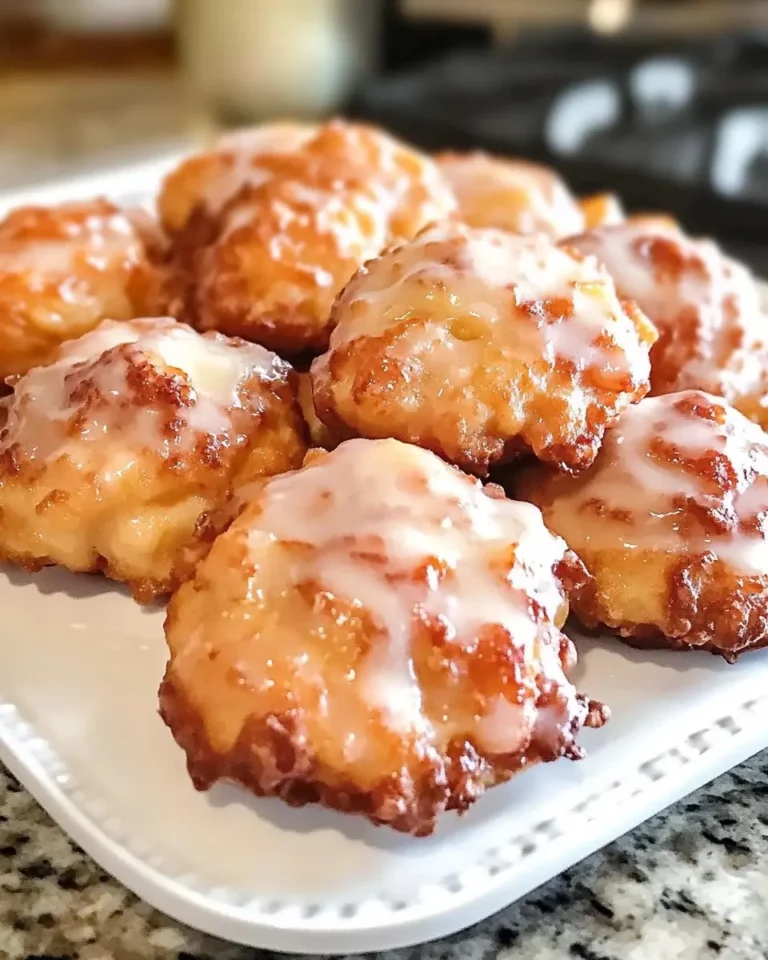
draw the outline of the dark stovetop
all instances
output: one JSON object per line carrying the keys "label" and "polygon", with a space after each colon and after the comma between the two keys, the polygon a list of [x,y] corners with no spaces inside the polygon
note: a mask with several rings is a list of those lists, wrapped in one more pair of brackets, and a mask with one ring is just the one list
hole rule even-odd
{"label": "dark stovetop", "polygon": [[618,192],[629,209],[666,210],[677,216],[691,231],[716,235],[757,267],[768,276],[768,257],[760,249],[768,243],[768,36],[726,37],[709,42],[669,44],[630,40],[606,41],[571,33],[524,35],[515,46],[451,53],[425,65],[379,78],[358,95],[351,112],[382,124],[428,149],[481,148],[504,154],[526,156],[555,166],[579,193],[608,189]]}

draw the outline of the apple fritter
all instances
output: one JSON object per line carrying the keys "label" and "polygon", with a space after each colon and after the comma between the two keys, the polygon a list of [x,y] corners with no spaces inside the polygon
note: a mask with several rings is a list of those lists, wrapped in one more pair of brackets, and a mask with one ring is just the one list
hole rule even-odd
{"label": "apple fritter", "polygon": [[612,275],[621,295],[634,299],[659,330],[659,338],[651,353],[652,394],[663,394],[696,388],[721,397],[763,426],[768,425],[768,317],[756,279],[744,265],[726,256],[713,241],[689,238],[673,221],[660,217],[637,217],[622,225],[603,228],[568,241],[582,251],[597,255]]}
{"label": "apple fritter", "polygon": [[[185,225],[174,233],[168,283],[168,310],[202,330],[213,329],[263,344],[291,356],[307,350],[319,352],[327,347],[332,300],[361,264],[394,242],[412,238],[427,223],[450,216],[455,208],[454,196],[431,159],[373,127],[334,121],[278,143],[253,133],[258,150],[247,146],[186,162],[186,166],[228,162],[223,176],[206,183],[192,212],[170,218]],[[173,192],[184,167],[166,183],[165,193]],[[176,202],[180,210],[189,211],[189,196]],[[160,209],[171,203],[167,196]]]}
{"label": "apple fritter", "polygon": [[443,153],[436,158],[442,172],[450,184],[456,196],[461,220],[473,227],[490,227],[523,234],[544,233],[556,239],[574,234],[584,229],[584,216],[577,200],[554,170],[523,160],[496,157],[480,152],[465,153]]}
{"label": "apple fritter", "polygon": [[122,210],[104,199],[51,207],[24,207],[13,210],[0,223],[0,380],[25,374],[30,368],[46,363],[59,344],[93,329],[102,319],[127,320],[142,314],[145,273],[153,269],[150,259],[150,238],[145,229],[144,217]]}
{"label": "apple fritter", "polygon": [[603,626],[616,631],[634,646],[709,650],[733,661],[741,652],[768,645],[768,434],[720,399],[695,390],[645,399],[627,410],[618,424],[606,432],[604,445],[593,467],[577,479],[564,477],[536,466],[522,475],[515,490],[542,508],[546,524],[577,552],[593,577],[571,592],[572,610],[587,627]]}
{"label": "apple fritter", "polygon": [[540,235],[524,236],[452,223],[428,228],[413,241],[367,264],[348,285],[335,303],[329,352],[314,361],[311,371],[315,407],[321,420],[340,436],[391,437],[423,446],[477,475],[485,476],[491,466],[528,452],[569,472],[581,471],[593,461],[606,428],[648,391],[649,349],[656,336],[653,328],[631,302],[621,302],[607,273],[594,259],[571,251]]}
{"label": "apple fritter", "polygon": [[238,484],[298,466],[306,449],[293,372],[287,364],[261,347],[214,334],[203,336],[169,318],[108,322],[60,348],[47,366],[34,369],[16,383],[13,395],[0,400],[5,422],[0,430],[0,559],[33,571],[52,563],[83,573],[100,571],[129,585],[137,599],[144,601],[171,590],[188,572],[192,547],[205,535],[205,516],[226,501]]}
{"label": "apple fritter", "polygon": [[500,488],[485,487],[426,451],[391,440],[351,440],[329,453],[311,454],[301,471],[265,481],[171,602],[165,628],[171,656],[160,691],[161,713],[185,753],[195,787],[205,790],[218,780],[236,781],[258,795],[275,795],[292,805],[318,803],[417,835],[429,835],[443,810],[464,810],[486,790],[534,762],[582,756],[576,737],[582,725],[601,726],[606,709],[577,693],[566,675],[575,662],[575,649],[560,629],[568,610],[564,586],[582,582],[584,570],[562,541],[548,532],[536,507],[506,499]]}

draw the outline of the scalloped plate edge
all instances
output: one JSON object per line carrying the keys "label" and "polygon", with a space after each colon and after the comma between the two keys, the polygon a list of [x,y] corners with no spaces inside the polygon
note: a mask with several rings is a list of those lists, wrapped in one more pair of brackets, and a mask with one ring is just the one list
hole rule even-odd
{"label": "scalloped plate edge", "polygon": [[[11,704],[0,704],[0,759],[64,831],[107,871],[146,902],[180,922],[225,939],[250,946],[279,951],[316,954],[396,949],[452,934],[490,916],[679,799],[768,746],[768,696],[746,700],[738,709],[677,740],[663,752],[644,758],[628,779],[594,786],[589,796],[568,812],[569,832],[552,837],[545,834],[524,846],[520,859],[527,859],[526,870],[512,869],[520,860],[489,874],[489,881],[480,893],[463,885],[457,895],[445,890],[447,901],[398,915],[385,915],[384,922],[370,923],[364,917],[352,918],[343,925],[323,926],[307,918],[285,925],[196,892],[133,855],[82,811],[60,783],[67,781],[66,766]],[[612,808],[610,817],[601,817],[605,805],[621,793],[625,800]],[[48,762],[38,758],[41,744]],[[528,837],[538,834],[535,826]]]}

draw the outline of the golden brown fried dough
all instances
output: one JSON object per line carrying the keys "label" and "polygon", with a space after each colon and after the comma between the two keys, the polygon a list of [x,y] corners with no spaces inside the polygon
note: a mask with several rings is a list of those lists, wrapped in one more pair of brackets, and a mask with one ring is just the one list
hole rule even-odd
{"label": "golden brown fried dough", "polygon": [[48,366],[34,369],[16,384],[14,394],[0,401],[8,419],[0,431],[0,558],[31,570],[55,563],[74,571],[98,571],[129,584],[137,599],[147,600],[174,587],[185,574],[186,551],[203,533],[202,519],[229,497],[236,485],[290,469],[300,463],[306,447],[291,368],[264,348],[212,334],[205,337],[168,318],[117,323],[106,321],[95,330],[61,347]]}
{"label": "golden brown fried dough", "polygon": [[304,419],[307,426],[312,446],[328,451],[333,449],[339,444],[339,439],[318,417],[314,405],[311,383],[309,373],[298,373],[298,397]]}
{"label": "golden brown fried dough", "polygon": [[626,217],[623,207],[618,197],[612,194],[602,193],[580,198],[579,205],[584,219],[583,230],[591,230],[603,226],[619,224],[625,221]]}
{"label": "golden brown fried dough", "polygon": [[426,229],[416,240],[369,263],[345,289],[335,304],[330,350],[314,362],[311,370],[315,407],[321,420],[342,436],[393,437],[429,448],[457,465],[483,477],[490,467],[528,451],[568,472],[577,472],[592,463],[606,426],[648,391],[648,351],[656,333],[632,304],[619,302],[610,278],[594,259],[581,257],[539,235],[525,237],[494,230],[473,229],[457,223]]}
{"label": "golden brown fried dough", "polygon": [[597,255],[611,273],[622,296],[633,298],[659,329],[659,339],[651,354],[653,395],[697,388],[721,397],[763,426],[768,425],[768,319],[756,280],[745,266],[725,256],[712,241],[692,239],[667,218],[648,216],[636,218],[621,226],[607,227],[568,241],[583,251]]}
{"label": "golden brown fried dough", "polygon": [[[189,198],[177,202],[171,222],[184,224],[174,235],[168,297],[169,310],[203,330],[214,329],[261,343],[273,349],[293,355],[305,350],[321,351],[328,345],[330,311],[335,296],[360,265],[395,241],[410,238],[427,223],[451,215],[456,205],[452,194],[432,160],[372,127],[335,121],[301,135],[294,150],[270,149],[231,155],[223,182],[214,178],[215,190],[201,190],[198,204],[189,212]],[[216,152],[206,162],[223,161]],[[172,177],[165,190],[174,194]]]}
{"label": "golden brown fried dough", "polygon": [[619,423],[607,431],[602,449],[592,469],[575,480],[535,467],[519,481],[516,490],[542,508],[546,524],[577,552],[594,578],[571,593],[572,610],[588,627],[604,626],[617,631],[632,645],[711,650],[731,661],[744,651],[768,645],[768,542],[765,525],[768,514],[768,434],[719,399],[695,390],[646,399],[627,410]]}
{"label": "golden brown fried dough", "polygon": [[[158,211],[165,230],[171,235],[177,235],[187,226],[192,216],[202,208],[208,213],[215,214],[247,183],[257,184],[272,175],[271,158],[291,154],[300,149],[315,133],[316,128],[311,125],[283,122],[247,129],[222,137],[209,151],[194,155],[186,159],[163,180],[158,198]],[[265,157],[265,167],[260,166],[261,157]]]}
{"label": "golden brown fried dough", "polygon": [[417,835],[429,835],[443,810],[464,810],[485,790],[535,761],[582,756],[575,739],[582,725],[601,725],[605,709],[577,694],[565,673],[575,662],[575,648],[559,630],[567,611],[562,581],[581,581],[584,571],[559,538],[551,536],[534,506],[508,501],[499,489],[486,489],[426,451],[394,441],[353,440],[326,454],[310,456],[302,470],[267,482],[171,602],[165,628],[171,655],[160,693],[161,713],[185,753],[194,784],[204,790],[221,778],[238,782],[259,795],[277,795],[293,806],[315,802]]}
{"label": "golden brown fried dough", "polygon": [[551,169],[527,161],[506,159],[479,152],[467,153],[443,153],[436,158],[442,172],[450,184],[457,198],[460,219],[472,227],[490,227],[526,234],[542,232],[556,239],[571,235],[584,229],[584,218],[578,202],[558,175]]}
{"label": "golden brown fried dough", "polygon": [[103,319],[128,320],[143,312],[142,286],[146,281],[145,273],[152,270],[148,250],[150,238],[146,228],[146,215],[133,216],[103,199],[54,207],[27,207],[16,209],[0,222],[0,379],[21,374],[47,361],[59,344],[91,330]]}

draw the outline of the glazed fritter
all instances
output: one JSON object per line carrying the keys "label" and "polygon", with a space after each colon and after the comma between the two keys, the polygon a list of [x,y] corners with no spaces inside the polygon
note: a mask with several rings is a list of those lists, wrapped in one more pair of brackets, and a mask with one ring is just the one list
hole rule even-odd
{"label": "glazed fritter", "polygon": [[608,274],[593,259],[573,252],[540,235],[528,237],[446,223],[426,230],[411,242],[367,264],[342,292],[334,307],[329,352],[314,361],[311,371],[315,408],[321,420],[340,436],[391,437],[421,445],[477,475],[485,476],[490,467],[528,451],[564,470],[575,473],[591,464],[605,429],[648,391],[649,350],[656,333],[633,304],[620,301]]}
{"label": "glazed fritter", "polygon": [[104,199],[51,207],[25,207],[16,209],[0,221],[0,379],[24,374],[33,367],[46,363],[59,344],[93,329],[103,319],[127,320],[142,314],[145,273],[152,270],[149,248],[150,238],[139,215],[123,211]]}
{"label": "glazed fritter", "polygon": [[441,170],[454,192],[458,205],[458,218],[471,227],[496,228],[523,234],[543,233],[554,239],[561,239],[595,227],[624,220],[624,212],[619,200],[611,194],[603,194],[577,199],[554,170],[526,160],[497,157],[476,151],[469,153],[444,153],[435,157]]}
{"label": "glazed fritter", "polygon": [[[158,197],[158,212],[164,228],[172,236],[178,235],[189,223],[192,217],[202,213],[215,215],[246,184],[257,184],[272,176],[272,157],[290,154],[300,149],[316,132],[315,126],[284,122],[263,125],[224,136],[208,151],[188,157],[164,179]],[[265,165],[259,164],[263,156]]]}
{"label": "glazed fritter", "polygon": [[661,217],[638,217],[620,226],[607,227],[568,241],[582,251],[597,255],[611,273],[621,295],[634,299],[659,330],[659,339],[651,354],[652,394],[663,394],[689,389],[700,389],[721,397],[763,426],[768,425],[768,319],[757,282],[747,267],[725,255],[713,241],[689,238],[675,223]]}
{"label": "glazed fritter", "polygon": [[33,571],[52,563],[80,572],[103,571],[108,577],[128,583],[137,599],[144,601],[173,588],[187,574],[187,553],[205,533],[203,519],[229,497],[238,484],[298,466],[306,449],[293,372],[287,364],[261,347],[214,334],[203,336],[169,318],[104,323],[86,335],[62,346],[46,367],[35,368],[17,382],[13,395],[0,400],[6,420],[0,431],[0,559]]}
{"label": "glazed fritter", "polygon": [[466,154],[444,153],[436,158],[442,172],[450,184],[456,196],[461,220],[473,227],[491,227],[524,234],[544,233],[556,239],[574,234],[584,229],[584,217],[578,202],[561,178],[551,169],[531,162],[493,157],[480,151]]}
{"label": "glazed fritter", "polygon": [[768,645],[768,434],[719,399],[695,390],[646,399],[627,410],[618,424],[606,432],[604,445],[593,467],[578,479],[568,478],[537,467],[521,477],[517,492],[541,507],[547,526],[562,537],[583,561],[593,578],[571,592],[572,611],[589,627],[603,626],[617,632],[634,646],[710,650],[732,661],[743,651]]}
{"label": "glazed fritter", "polygon": [[[207,183],[191,213],[189,196],[173,204],[188,213],[173,213],[172,222],[185,224],[174,233],[167,288],[167,309],[202,330],[214,329],[254,341],[285,354],[325,350],[330,332],[330,313],[334,298],[358,267],[394,242],[412,238],[425,224],[451,215],[456,205],[452,194],[432,160],[375,128],[335,121],[294,138],[292,151],[254,134],[260,150],[211,155],[196,162],[209,164],[228,156],[225,179]],[[167,182],[160,210],[166,206],[185,167]]]}
{"label": "glazed fritter", "polygon": [[185,753],[193,783],[201,790],[222,779],[238,782],[258,795],[277,795],[291,805],[318,803],[417,835],[429,835],[443,810],[464,810],[488,788],[534,762],[582,756],[576,740],[580,727],[605,722],[605,709],[577,694],[565,673],[575,664],[575,649],[559,628],[568,612],[563,583],[581,583],[584,570],[562,541],[548,532],[536,507],[507,500],[499,488],[485,488],[424,450],[394,441],[352,440],[330,453],[311,456],[300,471],[267,481],[172,600],[165,628],[171,656],[160,692],[161,713]]}

